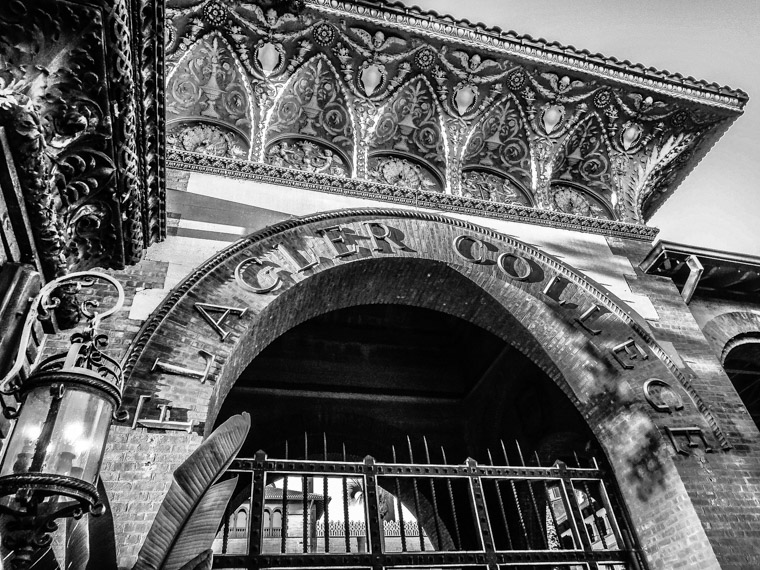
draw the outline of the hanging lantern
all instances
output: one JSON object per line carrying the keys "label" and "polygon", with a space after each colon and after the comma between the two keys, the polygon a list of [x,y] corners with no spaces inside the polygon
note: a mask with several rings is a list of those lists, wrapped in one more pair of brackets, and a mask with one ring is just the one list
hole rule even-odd
{"label": "hanging lantern", "polygon": [[642,134],[642,130],[641,126],[635,123],[630,123],[625,126],[621,136],[623,146],[625,150],[628,150],[637,144]]}
{"label": "hanging lantern", "polygon": [[[86,512],[96,515],[104,513],[96,488],[110,425],[121,402],[122,374],[118,363],[100,351],[107,343],[106,335],[95,332],[100,320],[116,312],[123,305],[124,293],[118,282],[108,275],[90,272],[68,274],[46,285],[32,304],[23,329],[21,345],[13,367],[0,383],[1,402],[6,416],[17,421],[7,442],[0,470],[0,512],[13,520],[4,541],[14,551],[13,568],[27,568],[34,551],[50,542],[49,532],[55,529],[54,519],[80,515]],[[54,293],[62,286],[79,287],[93,285],[96,280],[105,280],[117,288],[118,300],[113,307],[101,315],[89,311],[95,304],[81,305],[79,310],[91,323],[86,331],[72,335],[72,345],[67,352],[55,355],[32,366],[31,374],[22,380],[20,375],[33,328],[37,320],[53,320],[49,310],[59,305]],[[9,406],[4,399],[10,394],[20,403],[18,410]]]}
{"label": "hanging lantern", "polygon": [[360,78],[364,91],[367,96],[371,96],[374,91],[379,87],[383,80],[383,75],[381,67],[375,64],[371,64],[363,68],[360,74]]}
{"label": "hanging lantern", "polygon": [[550,134],[562,120],[564,116],[564,107],[557,105],[550,105],[542,112],[542,120],[544,128],[547,134]]}
{"label": "hanging lantern", "polygon": [[455,102],[457,106],[457,110],[460,115],[464,115],[473,105],[476,99],[477,91],[473,85],[468,84],[460,87],[455,94]]}
{"label": "hanging lantern", "polygon": [[257,59],[266,77],[270,76],[273,71],[277,68],[280,62],[281,55],[276,45],[270,42],[266,42],[259,45],[256,54]]}

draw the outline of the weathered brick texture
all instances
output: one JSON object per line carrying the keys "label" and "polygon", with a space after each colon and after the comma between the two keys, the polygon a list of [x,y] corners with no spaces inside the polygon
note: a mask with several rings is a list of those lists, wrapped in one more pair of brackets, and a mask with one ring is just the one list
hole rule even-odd
{"label": "weathered brick texture", "polygon": [[[708,300],[695,297],[687,307],[671,279],[645,275],[637,270],[637,279],[630,281],[632,290],[636,293],[647,295],[654,305],[660,317],[659,321],[650,323],[657,341],[671,343],[684,363],[684,368],[720,423],[733,447],[729,450],[716,449],[713,453],[699,453],[689,457],[675,457],[675,464],[712,546],[723,568],[760,568],[760,434],[728,377],[723,370],[719,359],[725,343],[738,334],[754,330],[760,333],[760,311],[756,306],[721,300]],[[641,245],[615,240],[621,251],[626,251],[635,267],[647,253]]]}

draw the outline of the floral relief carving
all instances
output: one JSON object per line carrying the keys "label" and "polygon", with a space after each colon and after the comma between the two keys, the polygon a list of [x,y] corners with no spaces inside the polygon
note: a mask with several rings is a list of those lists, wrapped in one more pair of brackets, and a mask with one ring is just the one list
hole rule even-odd
{"label": "floral relief carving", "polygon": [[462,195],[466,197],[472,197],[499,203],[514,203],[530,207],[531,203],[524,192],[518,185],[508,178],[490,172],[478,171],[465,171],[462,176]]}
{"label": "floral relief carving", "polygon": [[270,140],[278,135],[289,134],[301,134],[320,139],[337,146],[349,155],[353,155],[353,126],[348,104],[337,76],[323,57],[317,57],[304,64],[294,75],[277,102],[267,129],[267,135]]}
{"label": "floral relief carving", "polygon": [[405,158],[396,156],[376,156],[369,159],[368,175],[370,179],[386,184],[417,190],[422,190],[442,192],[441,186],[433,173],[423,166]]}
{"label": "floral relief carving", "polygon": [[308,140],[283,140],[272,144],[266,151],[266,162],[275,166],[289,168],[314,173],[325,174],[342,177],[350,177],[350,170],[343,159],[337,152]]}
{"label": "floral relief carving", "polygon": [[223,156],[233,158],[243,158],[247,157],[248,152],[239,136],[235,135],[219,126],[207,124],[192,124],[190,125],[182,125],[172,128],[167,134],[167,142],[169,146],[184,150],[215,156]]}
{"label": "floral relief carving", "polygon": [[480,165],[509,172],[529,188],[532,180],[531,170],[531,157],[530,146],[521,111],[515,99],[510,97],[502,101],[491,109],[476,126],[470,137],[464,153],[463,166]]}
{"label": "floral relief carving", "polygon": [[[138,138],[138,122],[142,123],[143,132],[149,133],[158,119],[147,111],[145,83],[135,84],[127,2],[120,0],[102,8],[72,3],[15,3],[12,10],[0,10],[0,124],[6,129],[43,272],[48,279],[95,266],[119,266],[139,260],[147,240],[160,236],[160,227],[145,237],[143,228],[157,220],[143,218],[143,200],[155,199],[159,190],[148,173],[155,173],[157,142]],[[151,49],[153,35],[141,29],[141,49]],[[154,208],[147,215],[158,215]],[[145,152],[138,158],[138,148]]]}
{"label": "floral relief carving", "polygon": [[167,99],[166,106],[169,117],[206,117],[227,123],[247,133],[251,132],[251,103],[246,84],[234,56],[227,46],[225,41],[218,34],[211,34],[196,41],[170,76],[167,83]]}
{"label": "floral relief carving", "polygon": [[609,212],[598,200],[583,192],[570,186],[561,184],[553,184],[551,191],[551,197],[554,208],[562,212],[587,217],[613,219]]}
{"label": "floral relief carving", "polygon": [[434,96],[425,81],[421,77],[413,80],[400,90],[382,112],[375,126],[374,133],[370,146],[373,150],[382,149],[395,150],[419,156],[441,167],[445,165],[445,152],[440,119]]}
{"label": "floral relief carving", "polygon": [[612,179],[611,166],[608,150],[602,126],[596,117],[592,116],[576,128],[565,141],[563,151],[554,167],[554,178],[562,180],[570,180],[591,187],[595,187],[603,191],[611,188]]}

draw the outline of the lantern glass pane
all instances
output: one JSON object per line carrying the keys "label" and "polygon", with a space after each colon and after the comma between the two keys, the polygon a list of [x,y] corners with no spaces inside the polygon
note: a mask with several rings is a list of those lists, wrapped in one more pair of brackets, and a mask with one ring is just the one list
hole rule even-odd
{"label": "lantern glass pane", "polygon": [[44,472],[75,477],[94,484],[97,478],[108,429],[110,424],[113,406],[97,393],[78,388],[66,388],[62,399],[59,412],[48,449],[48,460],[43,468]]}
{"label": "lantern glass pane", "polygon": [[77,386],[67,386],[61,398],[54,398],[48,385],[31,390],[23,405],[17,427],[18,438],[15,433],[3,465],[2,475],[17,473],[42,473],[75,477],[94,485],[98,474],[113,409],[113,405],[96,391]]}
{"label": "lantern glass pane", "polygon": [[17,420],[15,428],[8,442],[0,474],[2,476],[39,471],[39,469],[33,470],[32,465],[43,430],[44,425],[49,412],[52,400],[48,387],[41,387],[31,391],[27,396],[21,409],[21,413]]}

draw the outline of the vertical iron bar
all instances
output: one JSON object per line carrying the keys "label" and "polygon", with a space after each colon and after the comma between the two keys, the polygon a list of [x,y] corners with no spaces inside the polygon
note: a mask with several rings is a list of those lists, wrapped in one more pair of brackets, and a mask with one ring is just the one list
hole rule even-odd
{"label": "vertical iron bar", "polygon": [[286,553],[287,525],[288,521],[287,502],[288,486],[288,477],[289,476],[285,475],[283,484],[282,505],[282,524],[281,549],[281,553],[284,554]]}
{"label": "vertical iron bar", "polygon": [[[341,478],[342,483],[343,505],[343,512],[346,553],[351,553],[350,542],[350,536],[349,515],[348,500],[347,479],[345,476]],[[343,461],[346,462],[346,452],[345,443],[342,443],[342,449]]]}
{"label": "vertical iron bar", "polygon": [[[526,480],[532,504],[537,518],[537,522],[545,545],[548,550],[548,538],[545,533],[544,526],[537,504],[531,480]],[[516,447],[523,467],[527,467],[526,463],[525,463],[519,442],[515,440]]]}
{"label": "vertical iron bar", "polygon": [[324,520],[324,526],[325,530],[324,539],[325,552],[328,553],[330,552],[329,540],[329,511],[328,507],[329,503],[328,490],[328,477],[324,475],[323,480],[323,498]]}
{"label": "vertical iron bar", "polygon": [[[499,485],[499,480],[497,477],[494,481],[502,519],[505,528],[509,551],[514,549],[512,541],[505,509],[503,499]],[[487,451],[491,465],[494,466],[495,464],[489,448]]]}
{"label": "vertical iron bar", "polygon": [[[394,477],[395,484],[396,498],[398,502],[399,509],[398,509],[400,533],[402,552],[407,552],[407,545],[403,509],[403,505],[400,499],[401,495],[400,490],[400,482],[398,477]],[[392,445],[392,455],[393,463],[397,464],[395,445]]]}
{"label": "vertical iron bar", "polygon": [[327,433],[323,432],[323,459],[326,463],[328,459],[327,443],[326,434]]}
{"label": "vertical iron bar", "polygon": [[[530,538],[525,524],[519,499],[515,484],[513,479],[509,477],[509,480],[515,502],[520,523],[528,549],[532,549]],[[509,466],[509,460],[503,440],[500,440],[500,442],[505,460],[506,466]]]}
{"label": "vertical iron bar", "polygon": [[231,514],[229,506],[225,509],[222,542],[222,555],[227,553],[229,534],[229,522]]}
{"label": "vertical iron bar", "polygon": [[[572,522],[576,532],[575,541],[580,541],[580,546],[587,554],[591,554],[593,549],[587,533],[584,528],[579,528],[578,524],[585,526],[585,524],[582,513],[573,487],[571,478],[567,471],[567,465],[560,460],[557,464],[559,473],[568,502],[566,506],[566,510],[568,514],[568,523]],[[578,543],[575,548],[578,548]]]}
{"label": "vertical iron bar", "polygon": [[[419,495],[417,478],[413,476],[412,478],[415,509],[415,518],[417,522],[420,547],[421,552],[425,550],[424,540],[420,518],[420,512]],[[407,436],[409,455],[411,464],[414,464],[412,445],[409,436]]]}
{"label": "vertical iron bar", "polygon": [[[591,494],[586,480],[582,480],[583,489],[586,494],[588,505],[592,513],[593,526],[595,527],[600,538],[604,549],[608,549],[607,543],[598,522],[599,518],[595,508],[592,503],[593,498]],[[581,468],[579,459],[576,453],[574,452],[577,467]],[[593,542],[593,535],[588,538]],[[585,518],[584,520],[584,527],[585,525]]]}
{"label": "vertical iron bar", "polygon": [[[559,539],[559,529],[558,525],[551,502],[551,497],[549,492],[549,488],[548,484],[546,480],[543,481],[545,490],[547,505],[550,514],[550,518],[555,530],[556,535],[561,548],[561,542]],[[537,450],[535,453],[537,464],[540,468],[541,466]],[[547,543],[548,541],[548,528],[547,530]]]}
{"label": "vertical iron bar", "polygon": [[309,511],[308,502],[308,493],[307,488],[308,486],[307,477],[305,474],[302,478],[302,496],[303,518],[303,527],[302,531],[303,539],[303,552],[308,553],[308,509]]}
{"label": "vertical iron bar", "polygon": [[[457,550],[462,550],[461,538],[458,520],[452,486],[451,479],[447,477],[446,480],[448,493],[451,505],[455,534],[456,543],[455,543]],[[444,448],[441,445],[442,458],[444,464],[448,465],[447,462]]]}
{"label": "vertical iron bar", "polygon": [[304,432],[304,460],[308,461],[308,437],[307,432]]}
{"label": "vertical iron bar", "polygon": [[[440,522],[436,491],[434,483],[436,478],[430,477],[429,480],[431,491],[431,497],[433,505],[433,511],[435,519],[435,528],[438,545],[437,550],[442,550],[442,546],[440,526]],[[423,436],[423,440],[427,464],[430,465],[431,463],[430,455],[427,441],[425,436]]]}

